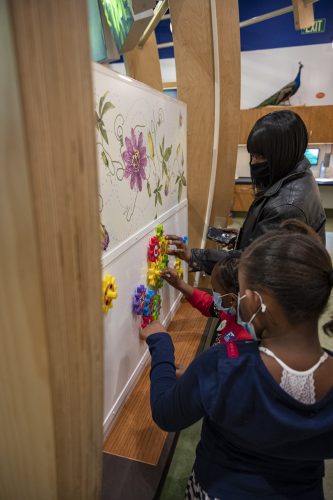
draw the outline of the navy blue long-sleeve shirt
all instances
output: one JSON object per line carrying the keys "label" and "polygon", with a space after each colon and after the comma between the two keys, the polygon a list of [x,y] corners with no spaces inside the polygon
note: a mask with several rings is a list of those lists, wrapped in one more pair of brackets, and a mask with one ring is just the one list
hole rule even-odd
{"label": "navy blue long-sleeve shirt", "polygon": [[311,500],[323,500],[322,479],[324,472],[324,459],[333,457],[333,390],[315,404],[306,405],[295,400],[278,385],[263,363],[256,342],[237,342],[239,357],[228,357],[226,345],[219,345],[204,352],[193,361],[178,381],[176,377],[174,362],[174,349],[171,338],[167,333],[156,333],[147,338],[152,359],[151,370],[151,404],[153,419],[165,431],[178,431],[203,418],[201,438],[197,447],[194,468],[197,480],[210,496],[228,500],[284,500],[288,499]]}

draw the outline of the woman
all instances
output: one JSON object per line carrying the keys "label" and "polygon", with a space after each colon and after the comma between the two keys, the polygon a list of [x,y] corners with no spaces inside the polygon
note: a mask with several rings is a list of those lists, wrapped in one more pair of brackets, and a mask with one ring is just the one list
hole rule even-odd
{"label": "woman", "polygon": [[[236,243],[235,248],[241,250],[247,247],[254,239],[279,225],[283,220],[292,218],[301,220],[314,229],[325,244],[325,213],[321,203],[318,187],[310,170],[310,163],[304,156],[308,141],[307,131],[304,123],[300,117],[292,111],[284,110],[271,113],[259,119],[251,130],[247,143],[247,148],[250,155],[250,170],[255,192],[255,198],[239,233]],[[178,236],[168,236],[170,245],[176,245],[176,250],[170,250],[170,254],[176,255],[188,262],[191,269],[195,271],[202,270],[210,274],[216,262],[223,258],[223,251],[195,249],[189,250]]]}

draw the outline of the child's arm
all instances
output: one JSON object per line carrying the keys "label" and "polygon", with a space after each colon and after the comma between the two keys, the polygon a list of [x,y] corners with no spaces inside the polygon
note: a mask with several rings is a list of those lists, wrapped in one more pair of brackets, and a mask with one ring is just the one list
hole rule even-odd
{"label": "child's arm", "polygon": [[165,281],[178,290],[183,293],[189,303],[207,317],[216,316],[213,306],[213,297],[209,294],[205,292],[199,290],[190,285],[183,280],[179,278],[176,270],[171,268],[166,268],[161,271],[161,276]]}
{"label": "child's arm", "polygon": [[181,292],[187,298],[189,298],[192,294],[194,290],[194,288],[179,277],[177,272],[175,269],[166,267],[168,268],[161,270],[161,277],[169,284],[173,287]]}
{"label": "child's arm", "polygon": [[160,323],[155,321],[140,332],[140,337],[147,342],[151,356],[151,371],[150,375],[151,381],[150,398],[152,414],[154,420],[158,426],[167,431],[178,431],[201,419],[206,413],[210,406],[212,396],[216,394],[217,372],[214,368],[214,363],[217,368],[216,355],[211,353],[209,363],[200,356],[193,361],[178,381],[176,377],[176,370],[174,362],[174,348],[171,338]]}

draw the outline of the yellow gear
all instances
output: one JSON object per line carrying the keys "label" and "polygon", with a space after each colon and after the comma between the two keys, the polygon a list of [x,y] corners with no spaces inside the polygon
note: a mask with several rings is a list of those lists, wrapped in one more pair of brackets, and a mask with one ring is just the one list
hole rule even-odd
{"label": "yellow gear", "polygon": [[116,280],[113,276],[109,275],[105,275],[102,281],[102,307],[103,313],[108,313],[109,309],[113,307],[113,300],[115,300],[118,296],[117,290],[118,286],[114,284]]}
{"label": "yellow gear", "polygon": [[184,275],[184,271],[182,267],[181,260],[182,259],[176,258],[174,266],[174,269],[177,271],[178,275],[179,278],[182,279]]}
{"label": "yellow gear", "polygon": [[157,261],[155,262],[151,262],[148,269],[148,284],[153,287],[158,286],[159,282],[161,281],[160,276],[161,271],[160,269],[159,262]]}

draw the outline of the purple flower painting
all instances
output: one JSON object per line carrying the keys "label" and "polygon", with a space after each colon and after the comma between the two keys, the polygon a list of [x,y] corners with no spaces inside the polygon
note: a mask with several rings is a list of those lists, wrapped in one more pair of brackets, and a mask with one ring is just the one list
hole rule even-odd
{"label": "purple flower painting", "polygon": [[141,131],[137,140],[134,129],[131,129],[131,138],[125,136],[126,151],[123,152],[122,155],[123,160],[126,166],[124,175],[126,178],[130,178],[130,188],[133,190],[136,184],[139,191],[142,191],[142,179],[146,179],[145,167],[147,166],[146,148],[143,144],[143,135]]}

